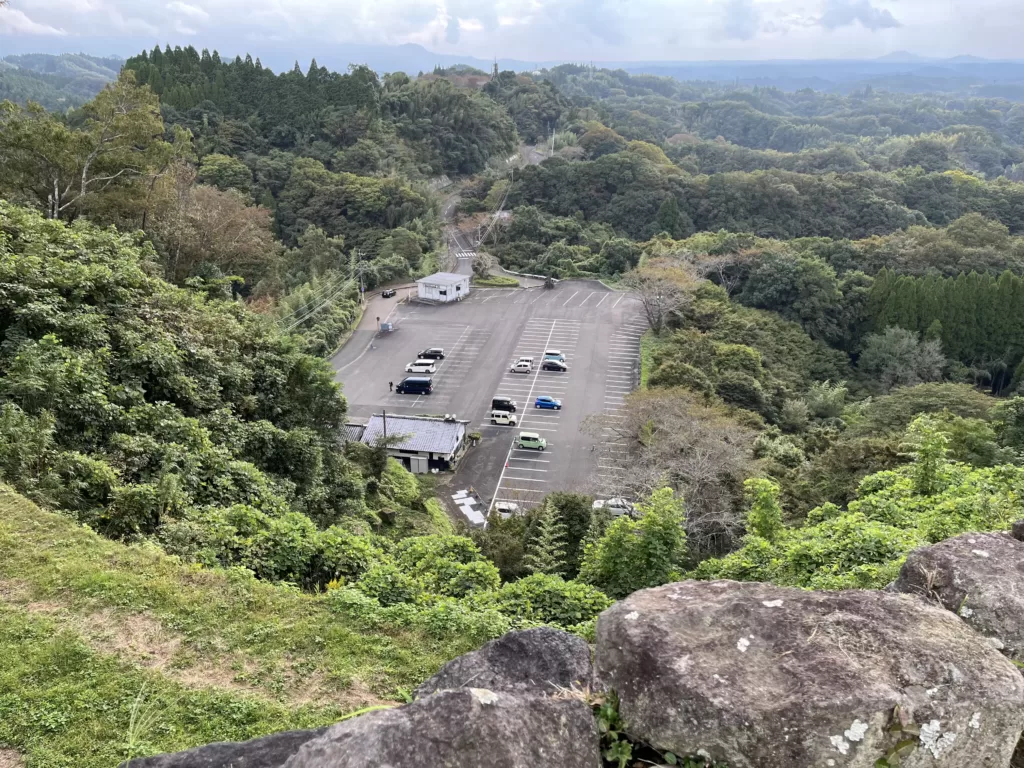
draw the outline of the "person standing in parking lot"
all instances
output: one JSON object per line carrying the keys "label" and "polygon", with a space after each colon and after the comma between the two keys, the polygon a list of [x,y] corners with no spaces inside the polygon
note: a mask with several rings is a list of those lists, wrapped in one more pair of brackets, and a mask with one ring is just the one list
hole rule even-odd
{"label": "person standing in parking lot", "polygon": [[393,391],[394,385],[392,381],[389,381],[389,391]]}

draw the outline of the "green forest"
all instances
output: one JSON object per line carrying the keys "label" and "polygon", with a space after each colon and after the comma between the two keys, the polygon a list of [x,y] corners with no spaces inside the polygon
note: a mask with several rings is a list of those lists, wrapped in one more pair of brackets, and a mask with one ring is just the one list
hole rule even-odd
{"label": "green forest", "polygon": [[[18,493],[116,543],[227,580],[275,607],[393,638],[407,632],[436,661],[512,629],[547,624],[591,638],[598,613],[635,590],[684,578],[758,580],[809,588],[884,587],[912,548],[966,531],[1006,529],[1017,517],[1024,474],[1024,105],[1001,99],[863,89],[848,95],[715,85],[566,65],[528,75],[494,71],[480,88],[461,85],[459,72],[379,75],[364,66],[336,74],[316,65],[275,73],[250,56],[223,61],[215,51],[159,47],[132,57],[95,96],[64,103],[67,71],[5,79],[0,106],[0,478]],[[428,274],[448,264],[445,226],[490,222],[481,248],[507,269],[564,279],[599,278],[639,299],[650,328],[643,340],[641,387],[628,398],[620,431],[635,470],[621,493],[637,501],[637,514],[614,519],[577,488],[564,488],[527,513],[472,530],[448,519],[430,476],[412,476],[378,447],[344,442],[347,402],[328,361],[362,317],[359,280],[369,289]],[[65,752],[45,765],[86,765],[85,744],[35,736],[29,718],[10,719],[0,698],[0,742]],[[398,699],[424,670],[390,647],[374,695]],[[158,738],[148,752],[268,730],[255,713],[252,728]],[[445,222],[439,180],[444,176],[459,220]],[[338,713],[300,711],[296,723],[324,723]],[[17,657],[15,639],[0,635],[0,651]],[[124,753],[105,743],[107,763]]]}

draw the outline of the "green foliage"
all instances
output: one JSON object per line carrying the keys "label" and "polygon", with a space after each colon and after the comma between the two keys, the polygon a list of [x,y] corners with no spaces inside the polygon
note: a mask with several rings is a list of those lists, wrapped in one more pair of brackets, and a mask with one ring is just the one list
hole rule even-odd
{"label": "green foliage", "polygon": [[498,590],[480,597],[476,604],[482,607],[492,607],[504,615],[518,622],[552,624],[563,627],[578,625],[593,619],[614,602],[608,596],[597,589],[577,581],[567,581],[558,576],[538,573],[504,585]]}
{"label": "green foliage", "polygon": [[241,161],[229,156],[215,153],[205,156],[202,160],[198,170],[197,179],[200,183],[212,185],[223,191],[234,189],[240,192],[248,194],[251,190],[253,182],[253,176],[251,170]]}
{"label": "green foliage", "polygon": [[748,479],[743,483],[749,506],[746,518],[746,525],[749,535],[755,536],[769,542],[775,541],[782,531],[782,512],[779,502],[779,487],[770,481],[762,479]]}
{"label": "green foliage", "polygon": [[924,415],[914,419],[907,431],[906,440],[914,458],[911,471],[915,491],[921,495],[933,495],[938,491],[941,483],[940,473],[945,463],[948,450],[948,438],[941,430],[936,420],[930,416]]}
{"label": "green foliage", "polygon": [[[242,306],[205,300],[150,276],[154,252],[136,238],[78,223],[72,229],[17,208],[0,208],[0,284],[5,284],[5,375],[0,385],[4,405],[1,436],[4,478],[42,501],[62,507],[113,537],[159,536],[176,550],[205,562],[244,565],[266,577],[313,584],[318,543],[308,535],[343,518],[364,516],[363,479],[338,448],[337,436],[346,408],[326,364],[305,354],[300,345]],[[410,498],[412,489],[392,482],[389,490],[399,502]]]}
{"label": "green foliage", "polygon": [[397,566],[387,563],[380,563],[372,566],[363,574],[355,584],[355,588],[364,594],[377,600],[381,606],[389,606],[401,603],[413,603],[423,594],[423,588],[415,579],[401,571]]}
{"label": "green foliage", "polygon": [[550,503],[542,506],[539,514],[536,519],[536,528],[533,536],[527,546],[523,564],[528,572],[535,574],[564,575],[565,570],[567,529]]}
{"label": "green foliage", "polygon": [[[399,690],[414,688],[449,660],[508,630],[509,620],[497,613],[440,603],[409,617],[394,615],[354,589],[333,589],[323,596],[258,581],[240,569],[200,569],[163,554],[154,546],[128,546],[107,540],[61,515],[45,512],[5,488],[0,488],[0,579],[18,589],[6,591],[0,617],[0,740],[32,763],[103,768],[125,760],[129,739],[134,741],[137,756],[181,750],[216,741],[250,739],[288,728],[317,727],[338,721],[348,710],[399,699]],[[340,593],[357,594],[373,611],[342,610],[333,598]],[[142,690],[141,713],[152,712],[156,719],[139,717],[131,733],[128,725]],[[131,638],[131,650],[123,651],[111,638]],[[50,608],[44,618],[35,607],[44,602]],[[147,652],[144,662],[134,649]]]}
{"label": "green foliage", "polygon": [[858,370],[877,379],[886,391],[898,386],[910,386],[923,382],[939,380],[947,362],[937,341],[921,341],[916,333],[895,327],[888,327],[883,333],[869,335],[865,340],[865,346],[859,361]]}
{"label": "green foliage", "polygon": [[664,488],[654,492],[649,500],[638,506],[638,520],[623,516],[613,522],[599,541],[586,550],[580,571],[580,580],[594,586],[615,598],[622,598],[637,590],[670,582],[679,575],[686,553],[685,520],[682,501],[676,498],[671,489]]}
{"label": "green foliage", "polygon": [[[1013,370],[1024,354],[1024,327],[1018,321],[1020,302],[1024,301],[1024,283],[1019,276],[1008,271],[996,277],[990,273],[962,272],[956,277],[939,278],[933,275],[921,278],[902,276],[883,270],[872,288],[869,301],[873,325],[879,329],[897,326],[912,334],[917,333],[941,340],[942,347],[950,356],[978,369],[991,381],[993,392],[998,393],[1010,385]],[[938,344],[938,341],[927,341],[923,344]]]}
{"label": "green foliage", "polygon": [[[861,481],[856,498],[845,511],[830,503],[811,511],[803,527],[778,529],[771,540],[759,535],[749,536],[741,549],[723,558],[705,561],[692,572],[692,577],[764,581],[820,589],[851,588],[881,588],[895,577],[907,553],[913,548],[970,531],[1005,530],[1016,517],[1017,493],[1024,476],[1020,467],[1005,465],[989,468],[975,468],[945,460],[947,439],[935,417],[921,416],[910,427],[905,443],[914,457],[912,464],[870,475]],[[769,485],[762,488],[766,502],[775,490]]]}

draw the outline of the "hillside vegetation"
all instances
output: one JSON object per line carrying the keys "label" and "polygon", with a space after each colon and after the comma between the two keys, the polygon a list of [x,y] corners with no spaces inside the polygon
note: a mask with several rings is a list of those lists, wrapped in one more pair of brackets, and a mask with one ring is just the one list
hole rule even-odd
{"label": "hillside vegetation", "polygon": [[[760,580],[807,588],[884,587],[913,548],[967,531],[1005,529],[1018,514],[1024,449],[1024,111],[1013,101],[965,96],[908,96],[864,88],[846,95],[736,88],[566,66],[528,75],[439,70],[428,77],[311,67],[275,74],[248,56],[225,62],[214,52],[166,47],[140,53],[91,101],[73,110],[0,102],[0,478],[10,486],[0,500],[0,739],[42,766],[110,765],[122,757],[330,721],[357,707],[396,700],[450,657],[515,628],[549,625],[593,639],[597,614],[636,590],[686,578]],[[436,478],[413,476],[387,455],[387,444],[349,444],[344,437],[347,403],[327,361],[364,311],[359,290],[453,267],[446,229],[491,221],[476,276],[485,279],[493,259],[512,269],[566,278],[601,277],[632,293],[650,329],[642,342],[641,389],[625,398],[606,448],[599,414],[584,426],[625,476],[590,491],[636,503],[617,519],[580,488],[561,488],[533,509],[475,530],[457,530],[434,497]],[[454,177],[453,210],[435,192]],[[514,158],[521,140],[539,144]]]}
{"label": "hillside vegetation", "polygon": [[[181,749],[210,741],[244,739],[279,730],[325,724],[359,708],[397,701],[450,657],[475,647],[486,637],[462,632],[439,634],[383,621],[369,625],[334,609],[328,598],[261,582],[245,571],[201,568],[168,556],[152,545],[127,546],[107,540],[62,515],[44,511],[6,487],[0,494],[0,741],[24,754],[30,766],[108,768],[129,756]],[[143,716],[132,729],[133,710]]]}

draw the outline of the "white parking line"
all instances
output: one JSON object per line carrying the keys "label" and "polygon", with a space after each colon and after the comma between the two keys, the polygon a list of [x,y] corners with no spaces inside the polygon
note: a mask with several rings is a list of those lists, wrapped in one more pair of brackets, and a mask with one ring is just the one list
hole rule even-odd
{"label": "white parking line", "polygon": [[[488,509],[489,512],[493,506],[493,500],[498,494],[498,488],[500,488],[509,467],[509,463],[512,458],[512,454],[516,444],[514,437],[505,463],[494,492],[492,495],[492,502]],[[554,334],[558,321],[552,320],[545,348],[549,348],[550,340]],[[533,374],[533,385],[526,397],[527,403],[532,398],[533,390],[536,384],[539,374],[539,370]],[[558,431],[556,430],[543,430],[546,431]]]}
{"label": "white parking line", "polygon": [[576,295],[578,295],[579,291],[577,291],[564,302],[562,306],[566,306]]}
{"label": "white parking line", "polygon": [[[523,477],[517,477],[510,475],[506,479],[522,482],[540,483],[544,483],[547,481],[544,479],[538,479]],[[499,490],[496,487],[495,496]]]}
{"label": "white parking line", "polygon": [[612,308],[616,307],[621,300],[626,297],[626,294],[623,294],[612,306]]}
{"label": "white parking line", "polygon": [[[526,471],[535,472],[546,473],[549,471],[546,469],[535,469],[527,467],[520,467],[516,466],[510,468],[516,471]],[[515,461],[519,459],[513,459]]]}

